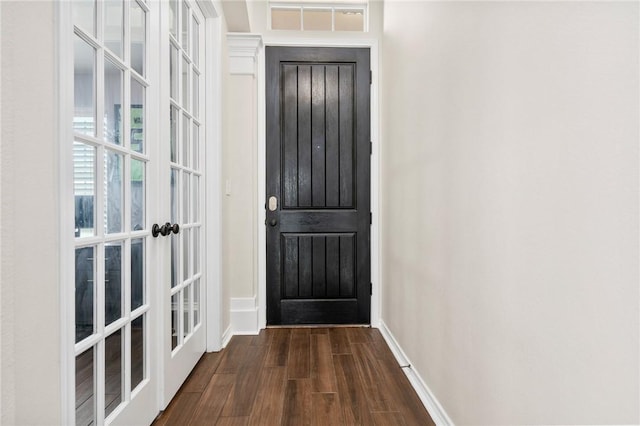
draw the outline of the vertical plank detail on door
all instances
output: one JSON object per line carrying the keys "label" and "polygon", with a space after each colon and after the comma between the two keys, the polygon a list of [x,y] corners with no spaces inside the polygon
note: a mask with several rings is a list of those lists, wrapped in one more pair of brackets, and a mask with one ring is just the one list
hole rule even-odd
{"label": "vertical plank detail on door", "polygon": [[327,236],[326,243],[326,266],[327,288],[327,297],[331,298],[340,297],[340,241],[338,236]]}
{"label": "vertical plank detail on door", "polygon": [[314,207],[326,207],[325,178],[326,163],[325,158],[325,65],[315,65],[311,67],[312,85],[311,119],[312,135],[312,203]]}
{"label": "vertical plank detail on door", "polygon": [[340,175],[339,164],[340,160],[339,139],[339,126],[340,122],[339,117],[340,112],[339,107],[338,66],[327,66],[326,69],[326,128],[325,132],[326,140],[326,188],[326,206],[330,208],[340,206]]}
{"label": "vertical plank detail on door", "polygon": [[355,282],[354,278],[355,256],[355,240],[355,235],[354,234],[346,236],[344,235],[339,237],[340,241],[340,296],[345,297],[351,297],[355,296]]}
{"label": "vertical plank detail on door", "polygon": [[310,297],[313,295],[312,282],[312,263],[313,255],[312,236],[300,236],[299,239],[299,292],[298,297]]}
{"label": "vertical plank detail on door", "polygon": [[283,139],[284,146],[282,150],[283,156],[283,195],[285,207],[298,207],[298,140],[297,117],[297,91],[298,67],[294,65],[283,65],[283,75],[284,80],[283,91]]}
{"label": "vertical plank detail on door", "polygon": [[298,207],[309,207],[313,204],[311,198],[312,192],[312,187],[311,135],[311,67],[302,65],[298,67],[298,84],[297,88],[298,94],[298,168]]}
{"label": "vertical plank detail on door", "polygon": [[353,187],[354,181],[353,176],[354,164],[353,160],[354,156],[353,135],[354,130],[353,121],[353,66],[349,65],[339,66],[339,107],[340,111],[339,120],[339,157],[340,207],[353,207]]}
{"label": "vertical plank detail on door", "polygon": [[298,277],[299,273],[298,258],[298,236],[293,236],[284,235],[282,239],[282,244],[284,247],[284,260],[283,277],[285,293],[283,297],[287,298],[298,297]]}
{"label": "vertical plank detail on door", "polygon": [[318,298],[322,298],[326,297],[326,236],[314,236],[313,239],[313,292],[313,297]]}

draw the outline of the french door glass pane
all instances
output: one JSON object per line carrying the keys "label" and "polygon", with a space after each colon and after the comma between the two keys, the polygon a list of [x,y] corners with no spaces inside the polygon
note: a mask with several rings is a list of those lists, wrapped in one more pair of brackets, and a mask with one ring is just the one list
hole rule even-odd
{"label": "french door glass pane", "polygon": [[104,19],[104,38],[105,46],[108,48],[119,57],[123,57],[123,13],[123,0],[105,0]]}
{"label": "french door glass pane", "polygon": [[195,223],[199,222],[200,218],[199,217],[199,180],[200,180],[199,176],[195,175],[193,177],[193,222]]}
{"label": "french door glass pane", "polygon": [[145,60],[146,22],[146,14],[142,8],[138,4],[135,0],[131,1],[130,20],[131,41],[130,45],[131,67],[140,75],[144,76],[145,70]]}
{"label": "french door glass pane", "polygon": [[171,219],[171,223],[178,223],[178,205],[177,207],[178,199],[178,188],[179,190],[178,181],[178,170],[174,169],[171,169],[170,187]]}
{"label": "french door glass pane", "polygon": [[123,401],[123,360],[123,336],[124,334],[121,328],[105,339],[105,418]]}
{"label": "french door glass pane", "polygon": [[144,327],[145,323],[145,315],[142,315],[131,322],[131,390],[133,390],[144,380],[145,364],[145,346],[144,341],[145,335],[145,331]]}
{"label": "french door glass pane", "polygon": [[134,159],[131,159],[131,208],[131,229],[134,231],[143,230],[145,227],[144,219],[145,213],[145,162]]}
{"label": "french door glass pane", "polygon": [[178,235],[172,233],[171,238],[171,286],[172,288],[179,284],[178,282],[179,256],[179,244]]}
{"label": "french door glass pane", "polygon": [[193,62],[197,67],[199,64],[199,25],[194,15],[192,22],[192,58]]}
{"label": "french door glass pane", "polygon": [[190,296],[191,284],[183,289],[183,337],[186,338],[191,331],[190,312],[191,312],[190,307],[190,300],[191,300]]}
{"label": "french door glass pane", "polygon": [[190,247],[190,229],[182,229],[183,237],[183,279],[186,280],[190,277],[189,260],[191,252]]}
{"label": "french door glass pane", "polygon": [[189,212],[190,214],[190,204],[189,206],[190,198],[189,196],[190,194],[189,190],[190,186],[190,174],[185,172],[183,175],[183,214],[182,218],[184,223],[189,223],[190,221]]}
{"label": "french door glass pane", "polygon": [[123,285],[122,262],[123,244],[120,242],[116,243],[105,243],[105,326],[121,318],[123,305],[122,300],[123,293],[122,289]]}
{"label": "french door glass pane", "polygon": [[122,113],[121,109],[123,89],[123,71],[110,61],[105,59],[104,70],[104,83],[105,87],[104,100],[104,139],[119,146],[121,144],[122,124]]}
{"label": "french door glass pane", "polygon": [[95,12],[96,0],[74,0],[72,4],[73,12],[73,20],[74,24],[93,36],[95,36]]}
{"label": "french door glass pane", "polygon": [[175,107],[171,107],[170,112],[170,158],[171,162],[177,162],[177,127],[178,113]]}
{"label": "french door glass pane", "polygon": [[170,0],[169,5],[170,3],[170,33],[175,37],[177,37],[178,18],[178,1],[176,0]]}
{"label": "french door glass pane", "polygon": [[194,70],[193,71],[192,81],[193,87],[193,103],[192,112],[194,117],[197,118],[199,117],[199,77],[198,73]]}
{"label": "french door glass pane", "polygon": [[199,167],[199,127],[194,121],[193,126],[193,137],[192,142],[193,160],[192,167],[197,170]]}
{"label": "french door glass pane", "polygon": [[179,313],[178,311],[179,307],[179,293],[177,293],[171,297],[171,346],[172,350],[176,348],[178,344],[178,337],[179,329],[178,331],[179,323],[178,325]]}
{"label": "french door glass pane", "polygon": [[144,286],[145,280],[144,266],[145,250],[144,238],[137,239],[132,239],[131,244],[131,310],[133,311],[144,304],[145,292]]}
{"label": "french door glass pane", "polygon": [[105,227],[106,233],[115,233],[122,232],[123,228],[123,156],[107,150],[105,155],[106,159],[105,182],[105,221]]}
{"label": "french door glass pane", "polygon": [[96,174],[96,148],[79,142],[74,142],[73,147],[74,171],[74,188],[75,210],[75,237],[85,237],[95,235],[95,196]]}
{"label": "french door glass pane", "polygon": [[95,97],[96,85],[96,74],[95,70],[96,62],[96,50],[78,36],[75,36],[74,41],[74,120],[73,124],[75,132],[95,136],[96,95]]}
{"label": "french door glass pane", "polygon": [[183,0],[182,5],[182,23],[181,27],[182,31],[182,46],[185,51],[189,52],[189,45],[188,47],[189,39],[189,28],[188,28],[190,17],[190,11],[186,1]]}
{"label": "french door glass pane", "polygon": [[178,51],[176,47],[171,43],[170,50],[170,95],[173,100],[178,100],[178,55]]}
{"label": "french door glass pane", "polygon": [[94,380],[95,364],[95,351],[93,346],[76,357],[75,364],[75,409],[76,425],[81,426],[86,426],[94,424],[95,412],[95,384]]}
{"label": "french door glass pane", "polygon": [[75,249],[75,314],[76,334],[75,341],[76,343],[93,334],[95,330],[95,312],[94,308],[95,302],[95,247],[83,247]]}
{"label": "french door glass pane", "polygon": [[131,117],[130,128],[130,141],[131,149],[136,152],[143,153],[145,149],[144,143],[145,127],[145,87],[136,80],[137,79],[131,78],[131,90],[130,113]]}
{"label": "french door glass pane", "polygon": [[181,163],[183,166],[188,167],[190,162],[190,155],[189,151],[190,145],[190,128],[191,130],[190,120],[187,115],[183,115],[182,128],[182,140],[181,140],[183,152],[182,154]]}
{"label": "french door glass pane", "polygon": [[200,246],[199,248],[200,240],[200,227],[194,227],[192,233],[193,231],[193,238],[194,242],[193,247],[193,265],[194,263],[193,272],[194,276],[200,272]]}
{"label": "french door glass pane", "polygon": [[185,110],[190,110],[189,100],[190,98],[190,90],[189,81],[190,67],[186,57],[183,57],[182,62],[182,70],[181,74],[182,86],[182,105]]}
{"label": "french door glass pane", "polygon": [[200,279],[194,280],[193,289],[193,320],[194,328],[200,324]]}

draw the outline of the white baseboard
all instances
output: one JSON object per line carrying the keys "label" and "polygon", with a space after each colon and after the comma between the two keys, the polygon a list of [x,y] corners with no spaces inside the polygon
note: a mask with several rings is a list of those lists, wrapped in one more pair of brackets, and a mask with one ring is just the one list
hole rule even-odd
{"label": "white baseboard", "polygon": [[224,349],[228,344],[233,335],[231,325],[229,325],[222,335],[221,344],[222,349]]}
{"label": "white baseboard", "polygon": [[233,335],[256,335],[259,333],[258,320],[258,311],[255,297],[248,298],[231,298],[230,303],[231,331]]}
{"label": "white baseboard", "polygon": [[409,367],[402,369],[435,423],[439,426],[444,426],[453,425],[452,421],[434,395],[415,368],[398,343],[382,319],[380,319],[379,329],[399,364],[403,366],[408,365]]}

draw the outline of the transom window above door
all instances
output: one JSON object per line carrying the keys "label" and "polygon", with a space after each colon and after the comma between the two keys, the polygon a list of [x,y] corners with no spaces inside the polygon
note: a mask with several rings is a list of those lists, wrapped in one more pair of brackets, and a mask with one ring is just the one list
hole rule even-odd
{"label": "transom window above door", "polygon": [[293,1],[270,2],[269,9],[269,28],[273,30],[316,31],[350,31],[363,32],[367,31],[367,14],[368,6],[366,1],[340,2],[324,2],[314,3],[299,0]]}

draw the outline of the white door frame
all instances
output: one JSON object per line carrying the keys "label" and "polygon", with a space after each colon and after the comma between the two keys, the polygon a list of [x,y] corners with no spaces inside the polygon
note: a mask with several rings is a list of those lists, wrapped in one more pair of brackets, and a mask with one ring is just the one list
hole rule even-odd
{"label": "white door frame", "polygon": [[220,4],[209,0],[196,0],[205,18],[205,42],[208,47],[205,59],[205,85],[206,89],[205,110],[205,141],[204,145],[205,173],[204,191],[206,213],[204,218],[205,234],[205,259],[203,263],[203,274],[206,278],[206,286],[202,301],[206,303],[206,352],[218,351],[222,349],[222,280],[222,193],[221,189],[222,175],[222,53],[221,45],[222,35]]}
{"label": "white door frame", "polygon": [[[379,43],[377,39],[371,38],[355,39],[351,38],[304,38],[278,37],[268,36],[263,38],[263,46],[322,47],[359,47],[370,48],[372,77],[371,92],[371,139],[373,144],[371,159],[371,210],[372,214],[371,237],[371,277],[372,285],[371,308],[371,326],[378,328],[380,323],[381,304],[380,283],[381,276],[380,261],[380,167],[379,163],[380,155],[380,122],[379,97],[378,93],[380,78],[379,53]],[[265,225],[266,211],[261,207],[265,205],[266,165],[266,120],[265,51],[263,47],[258,54],[258,148],[258,183],[257,187],[258,213],[257,227],[258,231],[258,293],[257,298],[258,314],[258,329],[266,328],[266,229]]]}

